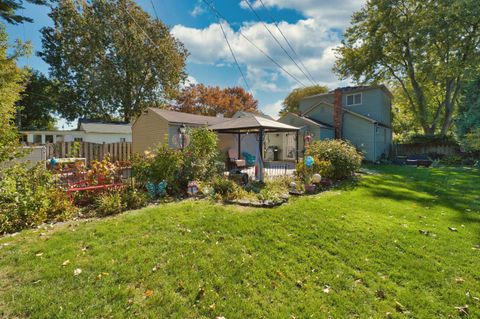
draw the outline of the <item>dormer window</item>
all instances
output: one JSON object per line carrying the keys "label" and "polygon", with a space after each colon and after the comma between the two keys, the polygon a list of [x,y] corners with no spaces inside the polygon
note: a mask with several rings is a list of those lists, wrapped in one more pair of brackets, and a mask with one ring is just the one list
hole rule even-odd
{"label": "dormer window", "polygon": [[351,106],[358,105],[362,104],[362,93],[358,93],[354,94],[348,95],[346,97],[347,101],[346,102],[347,106]]}

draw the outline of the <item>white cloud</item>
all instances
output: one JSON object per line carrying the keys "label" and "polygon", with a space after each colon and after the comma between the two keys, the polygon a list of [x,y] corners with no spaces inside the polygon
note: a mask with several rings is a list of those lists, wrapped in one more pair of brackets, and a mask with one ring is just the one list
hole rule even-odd
{"label": "white cloud", "polygon": [[[317,83],[332,88],[349,83],[346,81],[340,82],[331,71],[335,60],[334,49],[340,44],[341,36],[338,32],[345,30],[349,23],[352,14],[361,8],[366,0],[337,0],[333,3],[329,0],[262,0],[267,8],[290,9],[300,12],[305,18],[293,23],[283,21],[279,22],[279,26]],[[241,36],[240,31],[282,66],[289,73],[306,85],[312,85],[306,77],[278,45],[261,23],[255,22],[245,22],[234,29],[226,22],[221,23],[253,92],[285,92],[301,85],[275,65]],[[243,85],[243,79],[239,75],[219,24],[213,23],[206,28],[193,28],[177,25],[172,29],[172,33],[183,42],[190,53],[189,62],[194,63],[221,67],[230,66],[231,70],[238,74],[237,84]],[[279,31],[273,23],[267,23],[267,25],[284,47],[294,57]],[[192,13],[199,14],[204,13],[197,10],[205,10],[199,0]],[[258,8],[262,7],[260,0],[249,0],[253,6]],[[239,1],[241,8],[249,8],[244,0]],[[259,11],[263,18],[269,16]]]}
{"label": "white cloud", "polygon": [[[318,21],[333,28],[338,28],[343,29],[347,27],[350,21],[351,16],[354,12],[359,10],[365,2],[364,0],[338,0],[334,1],[330,0],[262,0],[266,7],[269,8],[275,7],[281,9],[292,9],[301,12],[305,17],[313,18]],[[252,5],[256,8],[262,7],[260,0],[249,0]],[[242,8],[248,8],[247,3],[243,0],[239,3]]]}
{"label": "white cloud", "polygon": [[282,109],[282,104],[283,100],[279,100],[274,103],[267,105],[266,106],[262,108],[262,112],[274,118],[274,119],[278,119],[279,117],[279,113]]}
{"label": "white cloud", "polygon": [[191,12],[190,10],[190,15],[194,17],[200,16],[201,15],[205,13],[206,11],[201,2],[199,0],[195,6]]}
{"label": "white cloud", "polygon": [[[229,24],[222,22],[223,27],[238,60],[247,70],[246,75],[253,90],[260,90],[268,92],[279,91],[278,82],[279,75],[289,79],[290,86],[300,85],[283,71],[282,71],[249,43],[240,33],[241,32],[282,66],[289,73],[306,85],[310,84],[303,74],[278,45],[261,23],[244,23],[238,31],[233,30]],[[339,35],[314,19],[310,18],[293,23],[281,22],[279,26],[316,81],[322,84],[330,84],[337,81],[331,71],[335,58],[332,49],[340,43]],[[235,63],[224,38],[219,24],[215,23],[203,29],[191,28],[176,24],[172,30],[173,35],[182,41],[190,53],[190,62],[202,64],[216,65],[224,63]],[[273,24],[268,25],[287,50],[289,48]]]}

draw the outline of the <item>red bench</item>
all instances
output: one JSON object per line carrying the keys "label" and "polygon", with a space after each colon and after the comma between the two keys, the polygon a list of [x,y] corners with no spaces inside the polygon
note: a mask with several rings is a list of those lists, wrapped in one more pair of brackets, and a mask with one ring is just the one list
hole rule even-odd
{"label": "red bench", "polygon": [[115,189],[122,188],[124,185],[122,181],[115,180],[114,178],[110,179],[100,178],[97,180],[88,179],[70,183],[68,183],[67,189],[67,193],[73,203],[74,199],[73,195],[76,193],[86,192],[90,192],[95,193],[110,189]]}

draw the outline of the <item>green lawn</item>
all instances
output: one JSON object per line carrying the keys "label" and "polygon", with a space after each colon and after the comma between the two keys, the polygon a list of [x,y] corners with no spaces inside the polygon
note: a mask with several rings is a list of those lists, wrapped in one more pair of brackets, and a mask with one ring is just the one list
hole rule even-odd
{"label": "green lawn", "polygon": [[[460,168],[418,169],[411,167],[369,167],[379,173],[364,175],[357,186],[348,185],[314,196],[296,199],[284,206],[269,210],[240,208],[215,204],[205,201],[189,201],[164,205],[127,213],[103,220],[74,222],[45,229],[23,232],[16,236],[0,239],[0,317],[65,318],[210,318],[221,316],[227,318],[386,318],[389,311],[393,318],[439,318],[460,315],[456,307],[467,305],[471,318],[480,318],[480,190],[480,171]],[[73,275],[76,268],[83,270],[78,276]]]}

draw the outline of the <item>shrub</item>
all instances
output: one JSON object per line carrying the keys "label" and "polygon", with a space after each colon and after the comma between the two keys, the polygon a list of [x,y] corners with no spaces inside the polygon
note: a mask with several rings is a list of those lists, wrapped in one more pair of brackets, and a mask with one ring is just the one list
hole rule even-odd
{"label": "shrub", "polygon": [[233,181],[226,178],[218,177],[213,180],[212,184],[215,194],[219,195],[222,199],[233,199],[241,197],[243,195],[239,194],[244,190]]}
{"label": "shrub", "polygon": [[352,174],[360,168],[362,160],[362,156],[357,151],[353,145],[346,141],[340,140],[319,140],[321,141],[316,141],[308,145],[306,149],[306,155],[309,155],[320,161],[329,161],[332,166],[331,170],[324,172],[324,176],[330,179],[337,180],[352,176]]}
{"label": "shrub", "polygon": [[79,209],[74,205],[70,199],[66,194],[64,190],[57,188],[49,191],[48,196],[49,206],[47,212],[47,220],[56,222],[65,221],[72,217]]}
{"label": "shrub", "polygon": [[296,167],[296,172],[297,176],[304,184],[309,185],[311,182],[313,174],[320,174],[322,177],[331,178],[333,171],[333,166],[330,161],[321,161],[314,157],[314,162],[311,167],[307,167],[305,161],[299,162]]}
{"label": "shrub", "polygon": [[168,191],[172,194],[176,194],[181,190],[184,183],[181,178],[183,163],[183,155],[181,151],[172,149],[168,146],[168,142],[160,145],[154,150],[145,152],[144,156],[134,156],[132,163],[133,176],[140,182],[144,184],[148,182],[157,184],[163,181],[167,182]]}
{"label": "shrub", "polygon": [[184,177],[187,181],[191,181],[195,180],[200,181],[207,181],[219,174],[218,167],[213,163],[219,161],[218,140],[217,134],[206,128],[196,128],[189,131],[190,141],[189,145],[185,149],[183,153],[184,155],[184,167],[183,171]]}
{"label": "shrub", "polygon": [[1,177],[0,182],[0,233],[9,233],[36,226],[42,223],[50,221],[59,221],[64,220],[71,216],[76,210],[75,206],[70,202],[65,192],[57,188],[54,182],[52,174],[39,165],[29,168],[24,164],[19,164],[3,169],[0,173]]}
{"label": "shrub", "polygon": [[220,173],[218,165],[213,164],[219,161],[220,157],[218,150],[218,139],[216,134],[206,128],[197,128],[189,130],[190,142],[188,146],[183,150],[175,150],[170,148],[167,141],[160,145],[154,150],[145,152],[144,156],[135,155],[132,164],[133,173],[136,179],[144,184],[148,182],[156,185],[163,181],[167,181],[167,190],[172,196],[186,191],[188,182],[193,181],[209,181]]}
{"label": "shrub", "polygon": [[126,188],[121,194],[123,204],[124,204],[127,209],[136,209],[144,207],[148,204],[148,196],[146,192],[132,185]]}
{"label": "shrub", "polygon": [[106,192],[97,197],[95,203],[95,211],[97,216],[102,217],[117,214],[122,212],[126,207],[126,206],[122,200],[122,196],[121,192],[115,191]]}
{"label": "shrub", "polygon": [[462,157],[458,155],[446,155],[448,156],[444,156],[441,160],[441,164],[449,166],[460,165],[462,164]]}

